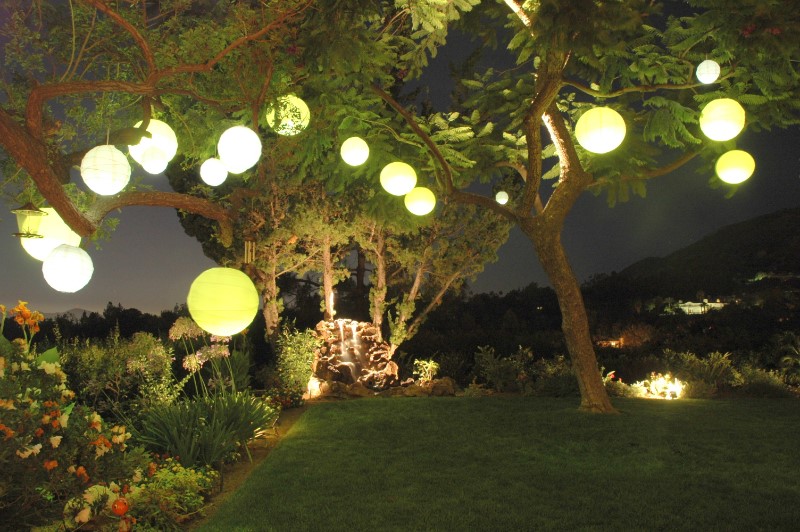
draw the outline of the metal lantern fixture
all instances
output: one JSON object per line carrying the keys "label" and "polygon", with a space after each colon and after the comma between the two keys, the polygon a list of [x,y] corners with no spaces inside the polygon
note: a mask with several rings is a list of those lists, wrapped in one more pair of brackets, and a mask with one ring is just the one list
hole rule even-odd
{"label": "metal lantern fixture", "polygon": [[73,246],[78,246],[81,241],[81,237],[76,233],[63,221],[53,207],[45,207],[42,210],[46,216],[40,216],[41,223],[38,229],[41,238],[25,238],[21,240],[21,244],[25,251],[34,258],[40,261],[44,261],[54,249],[60,245],[65,244]]}
{"label": "metal lantern fixture", "polygon": [[388,164],[382,170],[380,174],[380,182],[383,188],[392,195],[401,196],[405,195],[411,191],[416,185],[417,177],[413,168],[406,163],[397,161]]}
{"label": "metal lantern fixture", "polygon": [[696,77],[701,83],[710,84],[717,80],[721,72],[720,65],[715,61],[708,59],[701,62],[696,69]]}
{"label": "metal lantern fixture", "polygon": [[100,145],[88,151],[82,160],[80,170],[82,178],[88,187],[94,192],[101,195],[113,195],[118,193],[129,183],[131,168],[127,158],[123,153],[112,145]]}
{"label": "metal lantern fixture", "polygon": [[700,127],[703,132],[709,139],[717,141],[725,141],[730,140],[737,136],[742,130],[745,124],[745,111],[741,105],[735,100],[728,98],[721,98],[710,101],[703,109],[699,119]]}
{"label": "metal lantern fixture", "polygon": [[610,152],[619,146],[624,139],[626,132],[626,126],[623,118],[617,111],[608,107],[595,107],[582,114],[575,127],[575,134],[580,145],[588,151],[599,154]]}
{"label": "metal lantern fixture", "polygon": [[262,143],[257,133],[248,127],[242,126],[235,126],[226,130],[220,137],[217,148],[219,158],[229,173],[240,174],[251,168],[257,163],[261,156],[262,150]]}
{"label": "metal lantern fixture", "polygon": [[509,200],[509,196],[507,192],[503,191],[498,191],[495,197],[496,202],[502,205],[505,205]]}
{"label": "metal lantern fixture", "polygon": [[216,267],[202,272],[192,283],[187,298],[187,306],[193,320],[205,331],[218,336],[229,336],[240,332],[250,324],[256,315],[259,304],[259,295],[252,281],[245,273],[232,268]]}
{"label": "metal lantern fixture", "polygon": [[77,291],[86,286],[91,278],[94,270],[91,258],[86,251],[78,247],[66,244],[62,244],[55,248],[42,263],[42,272],[47,283],[54,289],[61,292],[72,293]]}
{"label": "metal lantern fixture", "polygon": [[724,182],[730,184],[740,184],[746,180],[754,173],[755,167],[755,162],[752,156],[748,153],[742,150],[731,150],[719,157],[715,166],[715,170],[718,177]]}
{"label": "metal lantern fixture", "polygon": [[303,131],[308,125],[310,121],[310,111],[306,103],[301,99],[294,95],[286,95],[278,99],[277,105],[270,107],[266,114],[266,119],[270,128],[274,130],[277,134],[287,136],[293,136]]}
{"label": "metal lantern fixture", "polygon": [[223,183],[227,179],[228,171],[222,161],[216,158],[209,158],[200,166],[200,177],[205,183],[211,186],[217,186]]}
{"label": "metal lantern fixture", "polygon": [[[177,153],[178,143],[176,135],[170,126],[164,122],[156,119],[151,119],[148,124],[146,130],[152,137],[143,137],[138,144],[129,146],[129,152],[132,158],[141,165],[148,173],[155,174],[162,172]],[[143,121],[139,121],[134,127],[140,127]],[[152,172],[151,169],[161,168],[158,172]],[[153,148],[159,151],[149,151]],[[156,160],[160,161],[158,164]]]}
{"label": "metal lantern fixture", "polygon": [[359,166],[367,160],[369,156],[369,146],[362,138],[355,136],[347,139],[342,143],[340,150],[341,156],[345,163],[351,166]]}
{"label": "metal lantern fixture", "polygon": [[39,230],[43,217],[47,216],[46,212],[36,207],[32,202],[29,202],[11,211],[16,217],[19,232],[13,234],[13,236],[23,239],[23,241],[30,239],[38,239],[42,237]]}
{"label": "metal lantern fixture", "polygon": [[406,194],[404,200],[406,208],[412,213],[419,216],[425,215],[429,213],[434,209],[436,202],[435,196],[431,190],[425,187],[416,187]]}

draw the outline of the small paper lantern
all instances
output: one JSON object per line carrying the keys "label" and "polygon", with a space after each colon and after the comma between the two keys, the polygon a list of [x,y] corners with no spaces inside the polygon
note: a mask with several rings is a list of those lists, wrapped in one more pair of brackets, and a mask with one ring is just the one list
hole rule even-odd
{"label": "small paper lantern", "polygon": [[261,140],[256,132],[249,128],[244,126],[235,126],[226,130],[220,137],[217,148],[220,160],[229,173],[240,174],[251,168],[257,163],[261,156],[262,148]]}
{"label": "small paper lantern", "polygon": [[[148,124],[146,131],[150,133],[151,137],[143,137],[138,144],[129,146],[129,152],[131,156],[135,161],[144,166],[143,157],[148,148],[155,147],[159,149],[166,160],[165,167],[167,163],[173,159],[177,152],[178,144],[176,135],[170,126],[164,122],[156,119],[151,119]],[[134,127],[140,127],[143,121],[139,121]]]}
{"label": "small paper lantern", "polygon": [[218,158],[209,158],[200,166],[200,175],[202,180],[207,184],[211,186],[217,186],[223,183],[227,178],[228,172],[224,164]]}
{"label": "small paper lantern", "polygon": [[350,137],[342,143],[340,151],[342,159],[349,165],[354,166],[358,166],[364,163],[367,159],[369,155],[369,146],[361,137]]}
{"label": "small paper lantern", "polygon": [[45,211],[36,207],[31,201],[11,211],[16,217],[19,232],[13,234],[13,236],[21,238],[23,242],[27,240],[35,239],[39,240],[42,236],[39,229],[43,220],[47,215]]}
{"label": "small paper lantern", "polygon": [[81,175],[88,188],[100,195],[113,195],[118,193],[129,183],[131,168],[127,158],[123,153],[112,145],[102,145],[89,150],[83,158],[80,169]]}
{"label": "small paper lantern", "polygon": [[310,111],[306,103],[301,99],[294,95],[287,95],[279,98],[276,106],[270,107],[266,114],[266,119],[270,128],[280,135],[291,136],[295,135],[303,131],[308,125],[310,121]]}
{"label": "small paper lantern", "polygon": [[81,241],[81,237],[69,228],[69,227],[52,207],[47,207],[42,209],[47,215],[39,218],[42,220],[39,228],[39,233],[42,238],[29,238],[21,240],[21,244],[27,253],[37,260],[44,261],[55,248],[63,244],[67,244],[71,246],[78,246]]}
{"label": "small paper lantern", "polygon": [[608,107],[595,107],[582,114],[575,127],[575,134],[580,145],[585,149],[591,152],[601,154],[609,152],[618,147],[622,142],[626,133],[626,127],[623,117],[616,111]]}
{"label": "small paper lantern", "polygon": [[416,187],[406,194],[404,200],[406,208],[412,213],[419,216],[425,215],[429,213],[434,209],[436,202],[435,196],[431,190],[425,187]]}
{"label": "small paper lantern", "polygon": [[709,139],[717,141],[726,141],[734,138],[741,132],[745,124],[745,111],[741,105],[733,99],[725,98],[721,98],[710,101],[703,109],[699,119],[700,127],[703,132]]}
{"label": "small paper lantern", "polygon": [[232,268],[216,267],[202,272],[192,283],[187,298],[187,306],[193,320],[203,329],[212,334],[220,336],[229,336],[240,332],[252,322],[258,310],[259,304],[259,295],[251,279],[241,271]]}
{"label": "small paper lantern", "polygon": [[141,161],[140,163],[143,169],[147,172],[154,175],[162,173],[167,168],[169,161],[162,150],[155,146],[149,146],[141,156]]}
{"label": "small paper lantern", "polygon": [[509,201],[509,196],[507,192],[503,191],[500,191],[496,193],[495,199],[499,204],[504,205]]}
{"label": "small paper lantern", "polygon": [[410,192],[416,186],[417,177],[413,168],[409,164],[397,161],[386,165],[381,172],[380,177],[380,182],[383,188],[391,194],[398,196],[402,196]]}
{"label": "small paper lantern", "polygon": [[696,69],[696,77],[701,83],[710,84],[717,80],[721,72],[720,65],[715,61],[708,59],[701,62]]}
{"label": "small paper lantern", "polygon": [[731,150],[722,155],[717,161],[715,168],[718,177],[724,182],[730,184],[738,184],[743,182],[749,178],[753,173],[755,169],[755,162],[752,156],[747,152],[740,150]]}
{"label": "small paper lantern", "polygon": [[94,270],[91,258],[86,251],[78,247],[66,244],[62,244],[55,248],[45,259],[42,264],[42,272],[47,283],[54,289],[61,292],[72,293],[77,291],[86,286],[91,278]]}

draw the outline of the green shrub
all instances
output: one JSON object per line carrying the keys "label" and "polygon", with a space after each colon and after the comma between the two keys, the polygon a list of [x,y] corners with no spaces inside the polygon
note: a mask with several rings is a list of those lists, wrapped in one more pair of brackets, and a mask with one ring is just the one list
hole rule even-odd
{"label": "green shrub", "polygon": [[570,363],[562,354],[552,359],[539,359],[533,364],[532,373],[534,379],[532,391],[534,395],[541,396],[563,397],[568,396],[576,396],[580,394],[577,380],[572,370]]}
{"label": "green shrub", "polygon": [[718,392],[723,389],[733,388],[742,384],[742,377],[731,361],[729,353],[712,352],[705,358],[700,358],[690,352],[675,352],[667,349],[664,354],[665,362],[675,376],[695,387],[697,395],[690,395],[694,397],[708,397],[708,391],[712,391],[711,394]]}
{"label": "green shrub", "polygon": [[301,397],[306,391],[312,372],[312,366],[315,350],[322,344],[313,330],[298,331],[293,325],[288,325],[282,329],[277,342],[277,351],[276,371],[280,388],[279,394],[287,396]]}
{"label": "green shrub", "polygon": [[474,371],[478,377],[494,390],[502,392],[512,391],[516,389],[518,372],[517,365],[514,360],[508,358],[504,358],[496,354],[494,347],[488,346],[479,346],[475,354],[475,366]]}
{"label": "green shrub", "polygon": [[735,390],[737,394],[749,397],[757,397],[786,398],[794,396],[784,381],[784,377],[779,372],[766,370],[750,366],[744,366],[741,370],[741,375],[744,383]]}
{"label": "green shrub", "polygon": [[433,380],[439,371],[439,364],[433,360],[416,359],[414,362],[414,366],[413,375],[423,382],[429,382]]}
{"label": "green shrub", "polygon": [[471,357],[465,355],[459,352],[451,351],[445,351],[447,352],[435,353],[432,358],[437,361],[439,365],[439,373],[453,378],[460,386],[465,387],[470,383],[470,373],[472,369],[473,362]]}

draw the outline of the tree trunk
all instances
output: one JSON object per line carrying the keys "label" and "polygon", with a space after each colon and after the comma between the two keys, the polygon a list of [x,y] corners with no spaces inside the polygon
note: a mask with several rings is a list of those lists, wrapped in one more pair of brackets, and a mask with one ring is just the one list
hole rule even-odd
{"label": "tree trunk", "polygon": [[334,268],[330,245],[330,236],[325,236],[322,248],[323,274],[322,276],[323,286],[324,310],[324,320],[328,321],[333,320],[335,314],[334,303],[333,281],[334,275]]}
{"label": "tree trunk", "polygon": [[579,284],[566,256],[560,236],[560,228],[555,229],[542,223],[528,225],[524,225],[523,230],[533,243],[544,270],[553,287],[557,297],[562,316],[562,329],[574,372],[578,381],[581,395],[581,410],[597,413],[618,413],[611,403],[603,383],[590,335],[588,319]]}
{"label": "tree trunk", "polygon": [[382,332],[383,316],[385,309],[385,304],[387,289],[385,253],[385,241],[382,232],[378,231],[376,236],[375,251],[375,268],[374,277],[372,280],[373,287],[371,290],[370,306],[372,323],[375,325],[379,335],[378,341],[382,343],[383,339]]}
{"label": "tree trunk", "polygon": [[279,333],[281,305],[278,296],[278,288],[274,265],[265,277],[264,285],[263,298],[264,303],[262,312],[265,319],[265,333],[266,339],[272,349],[273,353],[277,353],[277,341]]}
{"label": "tree trunk", "polygon": [[366,256],[362,248],[358,245],[357,250],[357,264],[355,272],[356,284],[356,293],[360,296],[364,294],[366,285],[365,283],[366,269]]}

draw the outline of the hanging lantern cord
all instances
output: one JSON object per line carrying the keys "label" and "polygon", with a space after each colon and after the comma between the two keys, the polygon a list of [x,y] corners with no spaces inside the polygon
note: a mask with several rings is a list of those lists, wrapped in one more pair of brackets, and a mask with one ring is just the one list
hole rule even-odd
{"label": "hanging lantern cord", "polygon": [[255,261],[255,240],[244,240],[244,263],[247,264],[251,263]]}

